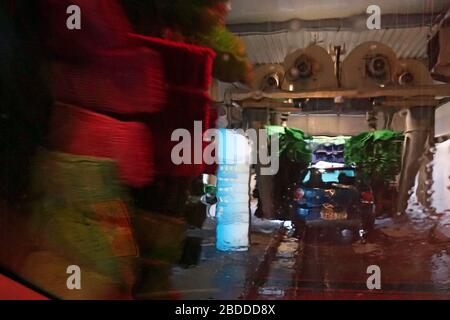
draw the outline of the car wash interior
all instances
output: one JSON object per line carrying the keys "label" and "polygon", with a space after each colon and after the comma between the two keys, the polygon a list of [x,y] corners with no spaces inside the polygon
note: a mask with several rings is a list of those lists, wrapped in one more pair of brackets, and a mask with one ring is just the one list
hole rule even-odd
{"label": "car wash interior", "polygon": [[210,0],[206,1],[112,0],[40,0],[30,7],[24,0],[6,0],[0,12],[0,84],[0,282],[20,289],[0,291],[0,299],[34,298],[100,300],[107,299],[178,300],[450,299],[450,0],[277,0]]}

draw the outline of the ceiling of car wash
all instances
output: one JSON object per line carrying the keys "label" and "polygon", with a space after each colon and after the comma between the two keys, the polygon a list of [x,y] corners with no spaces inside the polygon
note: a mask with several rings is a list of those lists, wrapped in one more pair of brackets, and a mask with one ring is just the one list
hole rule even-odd
{"label": "ceiling of car wash", "polygon": [[[399,58],[427,59],[427,43],[433,31],[432,28],[450,6],[450,0],[325,0],[233,0],[231,13],[227,22],[228,26],[232,31],[241,36],[245,43],[249,58],[254,64],[281,63],[289,53],[299,48],[304,48],[311,44],[317,44],[326,48],[339,45],[345,46],[344,55],[360,44],[369,41],[379,41],[393,48]],[[381,24],[382,30],[368,30],[366,26],[367,15],[366,11],[368,6],[375,3],[380,6],[382,15]]]}
{"label": "ceiling of car wash", "polygon": [[245,23],[252,23],[272,21],[284,21],[293,19],[312,20],[317,20],[337,18],[347,18],[365,13],[368,6],[376,4],[380,7],[383,15],[390,14],[412,14],[435,13],[441,11],[449,5],[450,1],[446,0],[344,0],[231,0],[231,5],[232,9],[227,22],[230,24]]}
{"label": "ceiling of car wash", "polygon": [[429,28],[425,27],[418,27],[410,29],[397,29],[379,30],[359,32],[345,31],[336,32],[332,31],[326,31],[322,32],[314,31],[286,32],[274,34],[256,35],[243,36],[249,58],[254,64],[277,63],[282,63],[287,55],[296,49],[306,47],[313,43],[316,43],[328,49],[330,45],[345,45],[347,53],[360,44],[369,41],[378,41],[388,45],[396,52],[398,57],[403,58],[414,58],[423,59],[427,57],[427,45],[429,32]]}

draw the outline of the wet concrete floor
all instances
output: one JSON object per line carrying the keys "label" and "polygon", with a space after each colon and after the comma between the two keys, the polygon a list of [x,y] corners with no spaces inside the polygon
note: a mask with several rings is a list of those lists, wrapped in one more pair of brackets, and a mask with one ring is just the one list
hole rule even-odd
{"label": "wet concrete floor", "polygon": [[[204,237],[198,265],[187,268],[175,267],[172,278],[174,287],[180,294],[181,299],[255,299],[259,300],[334,299],[450,299],[450,241],[437,240],[432,237],[429,228],[421,232],[406,222],[398,224],[389,219],[377,221],[375,229],[369,236],[365,243],[338,238],[321,237],[321,230],[309,229],[299,238],[294,237],[289,229],[281,228],[270,234],[252,233],[252,246],[248,252],[240,253],[222,253],[215,250],[213,232]],[[380,279],[381,289],[370,290],[367,285],[368,278],[374,273],[368,273],[369,266],[378,266],[380,270]]]}

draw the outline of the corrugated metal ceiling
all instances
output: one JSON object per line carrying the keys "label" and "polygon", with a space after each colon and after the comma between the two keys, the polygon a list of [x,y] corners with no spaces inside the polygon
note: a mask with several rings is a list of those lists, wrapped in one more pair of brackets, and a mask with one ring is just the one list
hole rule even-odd
{"label": "corrugated metal ceiling", "polygon": [[232,0],[232,9],[228,23],[231,30],[240,36],[245,42],[249,58],[254,64],[277,63],[282,63],[289,53],[299,48],[303,48],[315,43],[327,49],[331,46],[341,45],[345,47],[347,53],[362,43],[370,41],[378,41],[385,44],[393,49],[399,58],[426,59],[428,42],[432,33],[432,27],[436,24],[437,20],[450,6],[450,0],[377,0],[376,3],[382,8],[382,30],[368,30],[366,26],[367,15],[365,10],[373,1],[365,0]]}
{"label": "corrugated metal ceiling", "polygon": [[367,7],[374,4],[380,6],[383,15],[390,14],[412,14],[417,13],[422,14],[439,12],[450,5],[450,0],[348,0],[231,0],[232,10],[228,18],[228,24],[264,22],[271,21],[284,21],[292,19],[319,20],[323,19],[351,17],[357,15],[366,13]]}
{"label": "corrugated metal ceiling", "polygon": [[287,55],[291,52],[299,48],[304,48],[311,44],[315,43],[327,49],[331,46],[341,45],[345,47],[347,53],[360,44],[369,41],[378,41],[387,45],[394,50],[399,58],[427,59],[427,45],[430,33],[430,27],[416,27],[414,28],[388,29],[360,31],[307,31],[283,32],[268,34],[249,35],[241,36],[246,45],[249,59],[255,64],[276,63],[282,63]]}

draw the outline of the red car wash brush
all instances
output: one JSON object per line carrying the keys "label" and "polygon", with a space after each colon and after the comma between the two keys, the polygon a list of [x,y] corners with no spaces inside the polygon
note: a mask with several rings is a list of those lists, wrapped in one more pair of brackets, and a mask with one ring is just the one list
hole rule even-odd
{"label": "red car wash brush", "polygon": [[150,132],[144,123],[136,122],[124,122],[80,108],[60,103],[57,103],[54,109],[50,127],[50,144],[53,149],[67,153],[89,156],[109,158],[116,160],[121,179],[127,184],[134,187],[142,187],[150,182],[154,173],[153,147],[154,147],[153,139]]}
{"label": "red car wash brush", "polygon": [[[177,167],[171,159],[172,147],[177,144],[171,141],[172,132],[183,127],[193,134],[194,121],[203,121],[203,132],[209,128],[210,108],[211,101],[207,91],[211,83],[215,53],[209,48],[144,36],[135,35],[121,6],[115,1],[104,0],[94,1],[79,0],[70,2],[64,1],[48,0],[43,8],[47,11],[49,19],[46,25],[48,36],[47,46],[52,57],[52,73],[53,95],[58,103],[55,108],[51,129],[51,140],[54,148],[64,152],[117,159],[122,179],[130,185],[138,187],[150,182],[153,175],[196,176],[204,171],[203,163],[188,163]],[[67,5],[78,5],[83,13],[81,30],[71,30],[55,27],[67,19]],[[126,122],[115,119],[132,119],[137,122]],[[205,146],[200,136],[200,146]]]}
{"label": "red car wash brush", "polygon": [[[158,146],[158,151],[155,156],[156,170],[156,174],[161,175],[194,177],[202,174],[204,169],[203,156],[203,151],[206,144],[203,142],[202,135],[209,127],[209,123],[211,104],[209,96],[206,92],[196,92],[189,90],[178,89],[174,90],[167,109],[163,112],[150,117],[147,123],[156,141],[162,142]],[[189,163],[175,165],[171,158],[172,149],[180,142],[171,140],[172,133],[178,129],[183,129],[188,131],[190,135],[191,155]],[[200,153],[201,163],[195,163],[194,152]],[[195,120],[200,127],[196,133],[194,129]]]}
{"label": "red car wash brush", "polygon": [[160,111],[166,107],[168,91],[161,56],[158,52],[144,47],[134,47],[127,49],[106,51],[86,63],[53,63],[52,78],[54,95],[56,100],[97,111],[101,113],[124,114],[146,114]]}
{"label": "red car wash brush", "polygon": [[162,39],[132,34],[129,36],[140,44],[152,49],[160,53],[164,63],[164,69],[167,83],[170,87],[175,86],[181,86],[185,88],[189,88],[195,90],[208,90],[212,80],[212,70],[215,56],[215,52],[208,48],[189,44]]}
{"label": "red car wash brush", "polygon": [[[86,61],[104,53],[104,51],[121,49],[125,48],[129,49],[130,45],[129,39],[127,33],[132,32],[132,28],[124,12],[122,7],[117,1],[105,0],[46,0],[41,2],[41,14],[47,18],[43,23],[43,30],[45,33],[45,45],[54,58],[68,62],[81,61],[86,62]],[[70,29],[67,25],[70,14],[66,13],[71,6],[75,6],[79,7],[81,16],[81,22],[80,29]]]}

